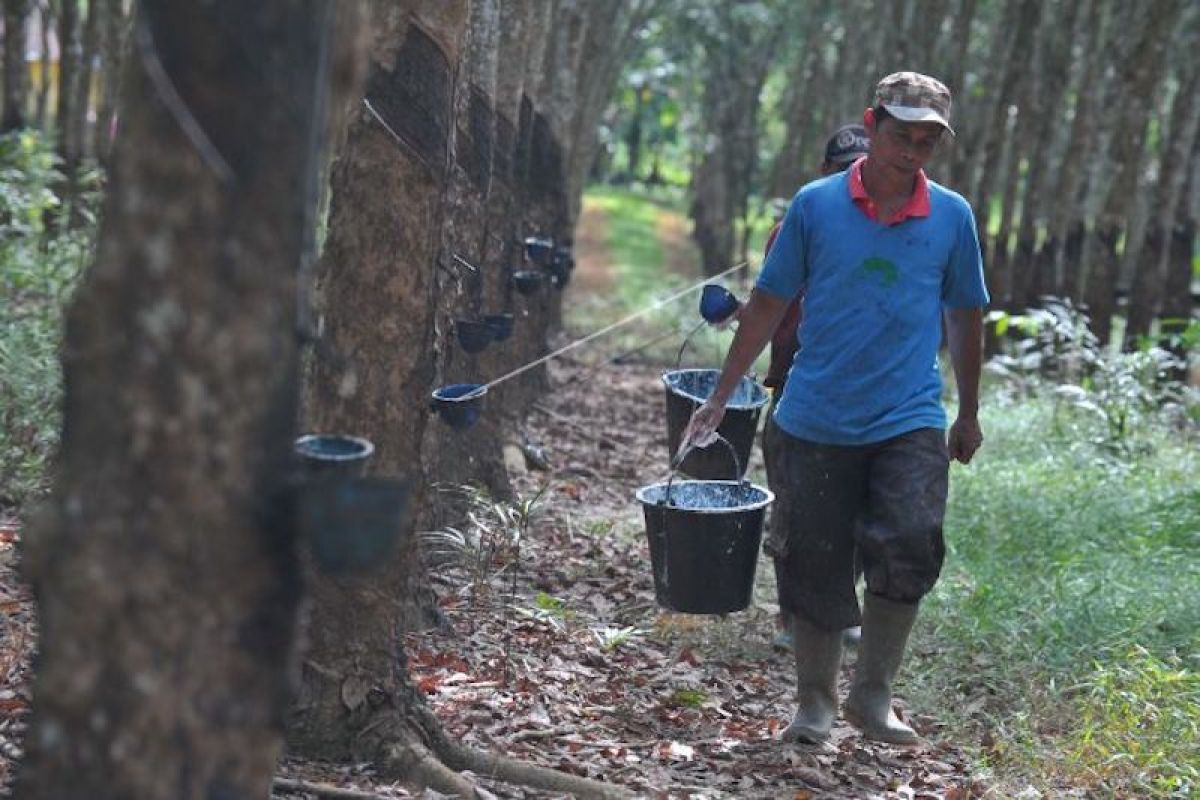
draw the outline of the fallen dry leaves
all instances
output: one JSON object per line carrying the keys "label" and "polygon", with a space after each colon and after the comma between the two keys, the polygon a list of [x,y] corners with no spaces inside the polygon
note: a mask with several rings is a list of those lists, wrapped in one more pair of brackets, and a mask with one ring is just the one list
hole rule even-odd
{"label": "fallen dry leaves", "polygon": [[[962,754],[949,745],[935,742],[914,753],[869,743],[839,724],[829,745],[814,749],[781,744],[776,737],[792,712],[792,658],[772,650],[773,580],[764,561],[752,608],[723,618],[666,613],[656,607],[636,488],[666,477],[667,451],[660,369],[646,366],[592,366],[562,358],[550,365],[553,390],[526,421],[522,436],[543,448],[553,470],[512,475],[519,497],[531,497],[549,482],[520,548],[520,562],[501,561],[486,587],[449,579],[438,587],[450,629],[410,635],[407,642],[412,677],[448,730],[468,743],[589,777],[622,784],[650,798],[890,798],[958,800],[981,796]],[[488,786],[499,797],[545,797],[549,795],[501,786]],[[936,721],[917,718],[926,733],[936,733]]]}
{"label": "fallen dry leaves", "polygon": [[[484,586],[448,579],[437,586],[448,629],[408,635],[406,650],[412,679],[451,734],[469,743],[533,762],[623,785],[648,798],[736,798],[966,800],[983,795],[962,754],[949,744],[936,742],[937,722],[924,716],[913,719],[934,742],[913,753],[867,743],[840,724],[827,747],[805,748],[781,744],[776,737],[792,711],[791,658],[771,649],[773,585],[763,563],[752,608],[723,618],[664,613],[656,607],[635,488],[667,475],[662,388],[657,368],[633,365],[592,368],[565,359],[551,364],[552,391],[527,418],[522,436],[544,449],[553,471],[512,475],[518,495],[530,498],[549,481],[516,560],[501,558]],[[18,758],[29,702],[30,661],[36,634],[30,597],[12,572],[13,547],[21,532],[15,521],[0,520],[0,785],[6,783]],[[333,765],[287,760],[280,771],[289,777],[397,798],[419,796],[402,786],[382,782],[366,764]],[[496,798],[546,798],[554,795],[480,781]]]}

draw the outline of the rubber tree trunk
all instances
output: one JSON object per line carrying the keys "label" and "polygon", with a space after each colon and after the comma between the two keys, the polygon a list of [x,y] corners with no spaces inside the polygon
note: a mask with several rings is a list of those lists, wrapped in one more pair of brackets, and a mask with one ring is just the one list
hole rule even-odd
{"label": "rubber tree trunk", "polygon": [[1162,0],[1152,6],[1136,44],[1126,63],[1120,90],[1122,109],[1114,130],[1110,161],[1116,173],[1097,221],[1095,257],[1091,261],[1087,275],[1086,297],[1094,333],[1102,344],[1110,342],[1121,261],[1117,243],[1127,228],[1140,170],[1145,158],[1145,135],[1156,89],[1162,80],[1170,34],[1183,5],[1181,0]]}
{"label": "rubber tree trunk", "polygon": [[58,151],[61,161],[62,178],[58,191],[66,213],[59,216],[60,224],[68,223],[78,189],[78,180],[82,156],[82,144],[78,136],[77,107],[80,97],[82,54],[80,8],[78,2],[61,2],[59,6],[58,28],[59,58],[58,82],[54,124],[58,140]]}
{"label": "rubber tree trunk", "polygon": [[[1191,292],[1194,270],[1193,261],[1196,250],[1200,216],[1200,136],[1194,141],[1186,177],[1175,213],[1167,251],[1166,276],[1161,314],[1162,320],[1172,320],[1176,332],[1196,317],[1195,302]],[[1179,357],[1186,362],[1189,355],[1181,342],[1176,342],[1170,345]]]}
{"label": "rubber tree trunk", "polygon": [[4,89],[2,117],[0,117],[0,132],[6,132],[21,128],[27,124],[26,112],[29,87],[28,72],[25,57],[27,47],[26,34],[26,23],[31,7],[31,0],[4,0],[4,43],[3,83]]}
{"label": "rubber tree trunk", "polygon": [[1084,63],[1074,87],[1075,109],[1064,157],[1055,166],[1055,177],[1052,183],[1059,201],[1053,207],[1046,239],[1039,251],[1039,272],[1043,277],[1039,293],[1080,300],[1078,280],[1082,237],[1086,224],[1086,205],[1083,199],[1088,177],[1088,165],[1097,155],[1098,125],[1093,121],[1104,95],[1104,84],[1099,78],[1112,61],[1114,49],[1103,44],[1108,42],[1111,16],[1109,4],[1098,2],[1091,13],[1083,17],[1088,27],[1082,54]]}
{"label": "rubber tree trunk", "polygon": [[818,105],[811,100],[821,88],[814,81],[822,51],[819,45],[828,36],[830,0],[819,0],[813,4],[804,21],[803,44],[796,53],[789,71],[781,113],[786,126],[782,144],[774,159],[768,184],[768,196],[790,198],[814,173],[815,153],[809,142],[813,125],[813,111]]}
{"label": "rubber tree trunk", "polygon": [[[42,632],[28,756],[16,789],[23,800],[163,800],[266,797],[281,748],[300,584],[286,495],[297,397],[296,279],[311,206],[322,47],[331,0],[256,3],[216,0],[203,6],[142,4],[145,50],[127,75],[127,113],[116,151],[96,259],[69,310],[63,359],[65,372],[64,427],[53,498],[29,532],[24,565],[36,593]],[[252,59],[231,50],[230,27],[254,46]],[[164,75],[178,91],[176,99],[164,98]]]}
{"label": "rubber tree trunk", "polygon": [[699,32],[705,51],[703,98],[702,102],[703,148],[693,175],[691,217],[694,223],[693,238],[699,247],[704,274],[718,274],[744,256],[745,242],[739,244],[735,225],[745,219],[748,197],[757,162],[759,97],[775,44],[786,26],[775,21],[756,23],[734,14],[722,4],[716,4],[714,13],[715,27]]}
{"label": "rubber tree trunk", "polygon": [[[1165,131],[1165,146],[1162,150],[1157,171],[1158,182],[1148,190],[1151,200],[1143,242],[1133,274],[1124,343],[1126,350],[1135,347],[1139,338],[1148,334],[1164,298],[1164,267],[1171,237],[1170,233],[1189,170],[1188,156],[1192,152],[1200,123],[1200,105],[1194,101],[1200,91],[1200,62],[1190,57],[1181,60],[1178,75],[1180,85],[1173,100]],[[1179,44],[1178,52],[1192,54],[1200,44],[1200,26],[1192,24],[1190,35]]]}
{"label": "rubber tree trunk", "polygon": [[100,69],[99,102],[96,111],[96,121],[93,133],[92,151],[101,165],[106,164],[114,130],[114,122],[116,118],[119,87],[119,78],[127,47],[127,23],[122,0],[92,0],[98,5],[99,23],[99,49]]}
{"label": "rubber tree trunk", "polygon": [[1046,276],[1040,274],[1048,265],[1037,257],[1038,232],[1047,229],[1056,197],[1049,180],[1054,176],[1053,166],[1066,143],[1066,134],[1060,135],[1059,115],[1052,112],[1061,108],[1071,74],[1071,57],[1073,44],[1079,32],[1078,22],[1082,14],[1090,14],[1090,0],[1069,0],[1061,6],[1045,34],[1048,38],[1042,56],[1046,68],[1037,79],[1031,108],[1027,110],[1037,122],[1025,149],[1029,167],[1023,196],[1013,258],[1013,307],[1020,309],[1037,304],[1040,287],[1046,285]]}

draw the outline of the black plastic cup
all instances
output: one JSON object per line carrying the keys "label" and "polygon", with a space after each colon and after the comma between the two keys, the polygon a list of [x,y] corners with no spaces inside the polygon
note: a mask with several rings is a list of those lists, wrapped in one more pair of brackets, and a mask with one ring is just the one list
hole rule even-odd
{"label": "black plastic cup", "polygon": [[512,282],[517,291],[522,295],[529,296],[537,292],[541,287],[546,277],[542,272],[534,270],[520,270],[515,272],[512,277]]}
{"label": "black plastic cup", "polygon": [[472,354],[483,352],[494,340],[494,328],[485,321],[458,319],[455,323],[456,334],[460,345],[465,352]]}
{"label": "black plastic cup", "polygon": [[555,252],[555,245],[553,240],[536,237],[529,237],[524,240],[524,244],[527,256],[533,262],[539,265],[544,266],[550,263],[554,256]]}
{"label": "black plastic cup", "polygon": [[349,481],[319,480],[307,487],[298,499],[300,531],[321,571],[330,574],[361,573],[380,567],[391,556],[404,529],[410,488],[405,482],[382,478],[357,478]]}
{"label": "black plastic cup", "polygon": [[432,393],[431,408],[448,425],[455,430],[464,430],[473,426],[480,419],[482,399],[487,391],[486,385],[467,383],[443,386]]}
{"label": "black plastic cup", "polygon": [[513,332],[515,316],[511,313],[503,313],[485,316],[484,321],[492,330],[493,339],[497,342],[501,342],[507,340]]}
{"label": "black plastic cup", "polygon": [[296,439],[293,445],[293,450],[309,477],[335,477],[347,479],[361,476],[365,470],[366,465],[374,451],[373,443],[365,438],[349,435],[327,434],[306,434]]}

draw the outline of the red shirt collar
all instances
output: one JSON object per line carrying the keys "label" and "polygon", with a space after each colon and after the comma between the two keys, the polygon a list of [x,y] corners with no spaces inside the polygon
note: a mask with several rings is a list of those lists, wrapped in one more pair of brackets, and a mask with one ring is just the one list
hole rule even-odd
{"label": "red shirt collar", "polygon": [[848,183],[851,199],[860,210],[870,219],[888,225],[894,225],[910,218],[930,216],[930,198],[926,176],[922,169],[917,172],[912,194],[891,220],[880,220],[877,207],[866,191],[862,178],[861,167],[867,156],[863,156],[853,163],[849,170]]}

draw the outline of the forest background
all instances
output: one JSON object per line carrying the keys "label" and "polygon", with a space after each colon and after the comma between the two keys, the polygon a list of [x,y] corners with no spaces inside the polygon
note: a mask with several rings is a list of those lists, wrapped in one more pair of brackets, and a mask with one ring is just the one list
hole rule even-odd
{"label": "forest background", "polygon": [[[993,298],[988,336],[990,424],[1003,432],[994,458],[961,483],[952,508],[963,566],[933,599],[938,662],[915,689],[932,701],[957,676],[968,699],[955,724],[972,735],[979,763],[1007,775],[1111,792],[1187,797],[1200,782],[1196,745],[1200,702],[1200,504],[1195,475],[1198,250],[1200,202],[1200,8],[1183,0],[908,0],[904,2],[579,0],[263,4],[259,11],[220,1],[204,11],[103,0],[5,0],[0,215],[0,508],[23,532],[23,572],[38,594],[43,634],[33,729],[71,730],[73,747],[33,749],[26,796],[69,797],[60,781],[95,781],[155,795],[136,765],[156,756],[162,776],[189,759],[188,783],[222,780],[261,794],[280,746],[272,720],[287,715],[291,750],[334,759],[366,756],[427,783],[461,790],[461,770],[481,763],[437,729],[395,662],[396,630],[425,626],[436,613],[419,566],[420,537],[403,536],[397,569],[354,589],[316,575],[299,590],[291,533],[250,499],[287,493],[280,463],[297,428],[358,430],[377,444],[373,473],[403,477],[411,492],[406,533],[454,525],[464,509],[428,487],[472,483],[511,500],[502,447],[526,407],[549,388],[545,370],[532,370],[493,393],[480,428],[459,437],[430,422],[429,389],[467,376],[499,375],[542,355],[559,329],[584,333],[682,284],[643,250],[625,254],[619,290],[607,305],[569,308],[549,289],[523,309],[512,345],[474,358],[455,345],[455,320],[518,304],[511,283],[528,235],[569,244],[586,203],[606,209],[611,225],[665,209],[686,211],[697,248],[695,279],[755,258],[773,206],[812,176],[827,133],[860,117],[877,77],[901,67],[939,75],[954,89],[956,137],[936,156],[930,175],[966,196],[976,210]],[[224,698],[261,724],[238,742],[216,742],[212,725],[159,698],[155,713],[141,713],[131,676],[155,673],[156,654],[220,651],[221,635],[249,614],[282,645],[241,659],[216,660],[175,698]],[[285,684],[299,592],[315,607],[299,705],[263,687]],[[220,597],[234,568],[248,588],[215,604],[186,602],[169,589],[190,584],[196,597]],[[8,663],[12,681],[28,682],[32,634]],[[116,769],[104,746],[123,727],[134,742]],[[210,471],[232,452],[252,453],[236,470]],[[189,746],[168,755],[161,730],[174,730]],[[274,264],[252,281],[228,264]],[[91,729],[82,710],[99,707],[111,721]],[[28,712],[28,699],[11,698],[14,719]],[[31,620],[8,620],[11,638]]]}

